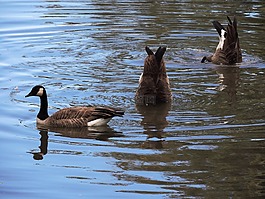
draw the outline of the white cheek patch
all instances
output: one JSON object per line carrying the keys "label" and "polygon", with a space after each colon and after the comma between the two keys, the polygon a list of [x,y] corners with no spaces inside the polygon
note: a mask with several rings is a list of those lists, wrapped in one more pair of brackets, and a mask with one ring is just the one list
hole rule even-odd
{"label": "white cheek patch", "polygon": [[221,35],[220,38],[219,43],[216,49],[219,50],[217,49],[221,49],[222,51],[224,44],[226,38],[225,37],[226,32],[223,28],[221,31]]}
{"label": "white cheek patch", "polygon": [[43,94],[43,88],[40,88],[36,95],[38,96],[42,96]]}

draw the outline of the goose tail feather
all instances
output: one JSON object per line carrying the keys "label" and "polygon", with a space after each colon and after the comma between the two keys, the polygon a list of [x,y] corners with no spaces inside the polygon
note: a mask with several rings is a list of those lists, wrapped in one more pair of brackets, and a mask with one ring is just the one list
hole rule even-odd
{"label": "goose tail feather", "polygon": [[213,21],[213,23],[212,21],[213,25],[218,33],[221,38],[221,30],[225,30],[225,28],[217,21]]}

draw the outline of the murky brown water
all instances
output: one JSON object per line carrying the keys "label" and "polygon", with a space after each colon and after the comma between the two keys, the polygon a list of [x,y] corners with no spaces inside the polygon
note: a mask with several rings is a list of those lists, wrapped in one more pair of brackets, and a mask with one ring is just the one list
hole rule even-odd
{"label": "murky brown water", "polygon": [[[117,198],[245,198],[265,198],[265,116],[264,71],[265,67],[264,38],[265,11],[263,1],[212,2],[208,1],[93,1],[12,1],[1,1],[0,57],[1,75],[0,87],[1,93],[0,119],[1,131],[0,198]],[[50,113],[70,105],[102,105],[122,107],[127,111],[124,117],[112,119],[107,128],[93,129],[53,129],[49,132],[36,130],[35,121],[39,103],[38,99],[24,99],[31,87],[42,83],[47,89],[49,96]],[[165,60],[173,94],[172,106],[145,107],[136,107],[133,100],[146,53],[143,48],[147,45],[154,50],[161,45],[166,47]],[[218,36],[212,26],[211,21],[216,20],[226,24],[226,15],[237,16],[239,24],[238,28],[243,54],[243,63],[234,68],[222,67],[199,63],[202,57],[213,52],[218,42]]]}

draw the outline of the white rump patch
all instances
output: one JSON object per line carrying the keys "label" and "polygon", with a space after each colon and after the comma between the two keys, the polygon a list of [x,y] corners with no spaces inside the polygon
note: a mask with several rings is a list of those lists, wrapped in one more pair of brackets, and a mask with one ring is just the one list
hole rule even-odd
{"label": "white rump patch", "polygon": [[221,49],[222,51],[224,44],[226,38],[225,37],[225,35],[226,31],[223,29],[221,29],[221,36],[219,38],[219,43],[216,49],[216,50]]}
{"label": "white rump patch", "polygon": [[139,81],[139,85],[142,81],[143,75],[143,72],[140,76]]}
{"label": "white rump patch", "polygon": [[43,88],[40,88],[36,95],[38,96],[42,96],[43,94]]}
{"label": "white rump patch", "polygon": [[169,84],[169,78],[167,77],[166,76],[166,81],[169,86],[170,82]]}
{"label": "white rump patch", "polygon": [[94,126],[101,126],[105,125],[109,122],[111,118],[103,119],[105,118],[101,118],[87,122],[87,126],[89,127]]}

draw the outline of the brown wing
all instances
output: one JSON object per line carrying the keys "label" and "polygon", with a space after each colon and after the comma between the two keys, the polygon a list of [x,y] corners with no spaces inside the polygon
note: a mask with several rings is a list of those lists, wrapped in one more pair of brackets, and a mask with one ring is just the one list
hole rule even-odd
{"label": "brown wing", "polygon": [[227,63],[228,64],[235,64],[237,61],[237,49],[236,49],[238,38],[236,23],[231,24],[231,20],[229,20],[229,23],[226,30],[227,32],[227,34],[226,39],[224,43],[223,51],[226,57]]}
{"label": "brown wing", "polygon": [[165,103],[170,101],[172,96],[171,93],[170,85],[169,82],[168,78],[166,74],[160,74],[156,87],[157,87],[157,101]]}
{"label": "brown wing", "polygon": [[56,112],[52,115],[49,117],[52,118],[55,120],[66,119],[70,119],[75,118],[77,119],[85,117],[85,118],[90,117],[95,109],[94,107],[68,107],[70,108],[65,108],[60,110]]}
{"label": "brown wing", "polygon": [[237,56],[236,54],[237,58],[235,59],[237,59],[237,63],[243,62],[242,61],[242,56],[241,49],[240,47],[238,34],[237,29],[237,20],[235,16],[234,19],[232,26],[233,24],[236,34],[236,38],[237,38],[236,40],[235,49]]}
{"label": "brown wing", "polygon": [[69,108],[65,108],[58,111],[49,117],[47,120],[48,125],[52,126],[69,127],[76,127],[87,126],[87,123],[94,120],[101,118],[108,119],[106,118],[111,118],[115,116],[121,116],[125,113],[123,111],[115,109],[102,107],[71,107]]}

